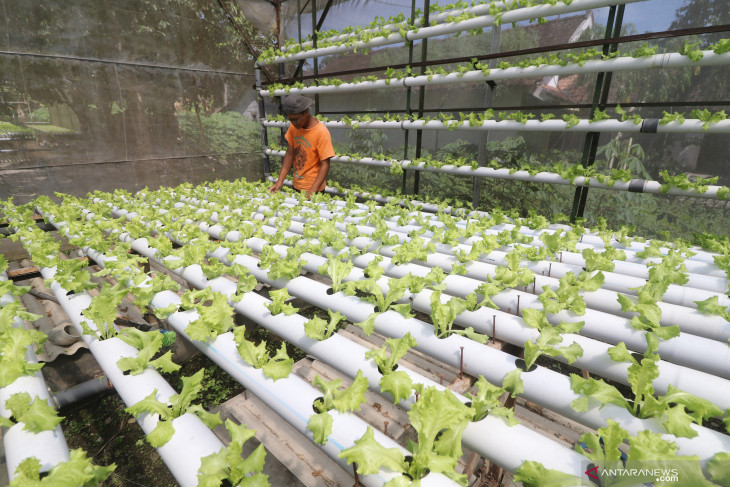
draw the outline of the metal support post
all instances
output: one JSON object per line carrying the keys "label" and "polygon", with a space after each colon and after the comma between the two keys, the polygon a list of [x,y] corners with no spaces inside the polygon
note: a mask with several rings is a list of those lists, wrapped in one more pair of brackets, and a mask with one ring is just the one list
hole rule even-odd
{"label": "metal support post", "polygon": [[[406,115],[409,119],[412,113],[411,106],[411,97],[412,89],[409,85],[406,90]],[[404,152],[403,159],[408,160],[409,138],[409,130],[404,128]],[[404,168],[402,176],[402,193],[407,194],[407,179],[408,171]],[[406,41],[409,50],[408,67],[413,63],[413,45],[412,41]],[[415,21],[416,0],[412,0],[411,9],[411,25],[413,25]]]}
{"label": "metal support post", "polygon": [[269,156],[264,151],[264,149],[268,148],[268,137],[267,128],[260,123],[261,119],[265,117],[265,104],[263,98],[259,93],[262,88],[261,74],[261,70],[257,65],[255,68],[255,80],[258,104],[258,109],[257,120],[260,124],[260,128],[262,141],[262,151],[263,173],[262,180],[265,181],[270,175],[271,169]]}
{"label": "metal support post", "polygon": [[[597,109],[605,109],[608,98],[612,76],[611,72],[605,73],[598,73],[591,111],[591,118]],[[605,36],[606,40],[619,37],[623,20],[625,5],[611,6],[609,13]],[[587,132],[581,163],[585,168],[594,165],[600,134],[596,132]],[[583,217],[588,193],[588,187],[578,187],[575,192],[571,214],[571,221],[574,222],[579,218]],[[608,55],[618,49],[617,43],[604,44],[603,54]]]}
{"label": "metal support post", "polygon": [[[424,112],[425,94],[426,85],[419,87],[419,98],[418,115],[419,119],[423,117]],[[416,147],[415,158],[418,159],[421,155],[423,130],[418,130],[416,138]],[[424,0],[424,20],[423,27],[427,27],[431,24],[429,22],[430,0]],[[421,63],[427,62],[428,40],[423,38],[421,48]],[[420,183],[420,171],[415,171],[414,178],[414,183],[413,194],[418,194]],[[426,66],[422,64],[420,71],[421,75],[425,74]]]}
{"label": "metal support post", "polygon": [[[312,45],[313,49],[317,49],[317,28],[316,7],[317,3],[316,0],[311,0],[312,16]],[[318,57],[312,58],[313,64],[313,72],[315,84],[318,84]],[[319,112],[319,94],[315,94],[314,99],[314,113],[316,116]]]}

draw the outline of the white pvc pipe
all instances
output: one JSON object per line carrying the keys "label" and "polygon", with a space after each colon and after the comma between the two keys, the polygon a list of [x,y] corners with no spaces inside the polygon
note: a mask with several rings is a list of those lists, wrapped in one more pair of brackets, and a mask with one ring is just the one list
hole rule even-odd
{"label": "white pvc pipe", "polygon": [[[582,119],[574,125],[568,126],[568,122],[561,120],[549,120],[545,121],[529,120],[525,123],[509,120],[497,121],[488,119],[481,124],[471,124],[467,121],[460,122],[455,120],[446,122],[436,120],[424,121],[368,121],[347,123],[339,121],[320,122],[330,129],[348,129],[352,127],[371,129],[435,130],[457,129],[462,130],[493,131],[537,132],[556,131],[579,132],[614,132],[641,133],[644,124],[636,124],[632,121],[604,120],[593,122],[587,119]],[[702,120],[694,119],[686,119],[684,123],[672,122],[657,127],[657,133],[678,133],[719,134],[730,133],[730,119],[711,124],[706,129]],[[284,128],[288,126],[288,122],[268,121],[261,121],[265,127],[275,127]]]}
{"label": "white pvc pipe", "polygon": [[[655,382],[656,391],[665,391],[669,384],[680,385],[689,392],[705,398],[725,407],[730,407],[730,383],[725,379],[730,378],[730,348],[726,344],[687,334],[683,334],[673,340],[660,342],[660,352],[665,360],[674,361],[689,368],[667,363],[661,367],[667,374]],[[626,384],[626,365],[612,362],[606,353],[609,345],[624,341],[631,350],[645,351],[646,345],[644,334],[630,326],[629,320],[586,309],[586,314],[580,316],[567,312],[551,315],[548,319],[556,324],[563,320],[572,322],[585,321],[584,332],[589,338],[580,337],[576,340],[592,353],[586,353],[575,362],[575,366],[583,368]],[[491,298],[504,309],[511,308],[516,311],[520,295],[522,308],[543,308],[535,295],[514,291]],[[475,291],[481,282],[467,277],[452,275],[442,282],[447,285],[446,292],[463,297]],[[409,273],[424,277],[430,269],[411,264],[395,266],[385,256],[379,267],[386,269],[386,275],[402,277]],[[522,332],[512,336],[499,338],[522,347],[527,339],[536,338],[537,332],[518,320]],[[236,261],[249,268],[259,281],[279,287],[284,286],[283,281],[272,282],[264,271],[257,268],[254,261],[243,260]],[[327,258],[305,253],[300,257],[307,263],[302,268],[317,274],[319,267],[327,262]],[[420,311],[430,313],[430,291],[425,290],[415,296],[411,296],[412,305]],[[492,309],[484,308],[476,313],[483,318],[482,332],[490,333]],[[352,259],[355,265],[363,269],[375,255],[371,254]],[[265,240],[252,238],[246,241],[247,246],[260,252]],[[361,271],[354,269],[346,280],[361,279]],[[208,231],[217,239],[215,226],[206,229],[202,223],[200,228]],[[286,255],[286,247],[277,245],[273,248],[282,255]],[[511,319],[512,315],[502,313],[499,320],[501,329],[504,318]],[[387,281],[385,281],[383,292],[387,292]],[[601,340],[607,343],[598,343],[590,338]],[[474,314],[464,312],[465,317]],[[444,302],[450,296],[443,296]],[[467,326],[473,326],[472,319]],[[693,353],[700,350],[706,353]],[[414,300],[420,298],[419,304]]]}
{"label": "white pvc pipe", "polygon": [[[288,285],[289,290],[294,294],[298,294],[294,292],[294,283],[302,282],[302,286],[297,285],[297,289],[303,293],[311,293],[315,288],[322,287],[322,290],[316,294],[316,303],[321,306],[332,309],[335,299],[333,299],[336,295],[332,297],[327,297],[325,291],[325,286],[314,283],[306,279],[298,278],[289,282]],[[372,311],[372,306],[361,303],[358,301],[343,297],[341,298],[348,300],[347,305],[343,305],[341,309],[346,313],[351,320],[356,321],[360,321],[366,318]],[[385,329],[381,330],[390,336],[401,336],[405,331],[402,329],[395,329],[398,327],[393,327],[393,323],[399,323],[404,321],[401,316],[391,312],[389,312],[386,320],[383,314],[376,322],[376,327],[380,324],[384,327],[391,326],[390,331],[386,331]],[[442,354],[436,356],[445,357],[451,357],[446,360],[449,363],[453,363],[456,359],[450,352],[446,352],[446,350],[441,350],[447,354],[445,356]],[[715,441],[709,441],[711,442],[702,441],[702,445],[706,446],[714,443],[715,447],[716,447],[720,444]],[[544,400],[551,400],[550,398],[555,395],[554,387],[550,392],[547,393],[547,398]],[[442,344],[443,344],[450,340],[455,339],[458,341],[458,337],[449,337],[448,339],[437,341]],[[470,357],[477,357],[478,360],[481,353],[473,353],[469,352]],[[626,413],[622,408],[616,408],[620,410],[615,414]],[[421,342],[420,336],[425,334],[421,333],[416,337],[420,344]],[[363,307],[361,306],[365,306],[365,308],[358,312],[355,310]],[[720,442],[721,443],[728,440],[721,437]],[[680,443],[685,443],[684,439],[680,439]],[[441,348],[445,348],[443,347],[435,347],[434,350]],[[306,300],[312,302],[315,298]],[[408,320],[408,322],[414,322],[417,320]],[[485,364],[486,369],[489,370],[489,366]],[[604,411],[611,405],[604,407]],[[453,350],[455,347],[446,347]],[[531,375],[535,372],[531,372],[526,375]],[[432,339],[433,337],[432,331],[430,335]],[[537,381],[537,385],[541,383],[541,381]],[[568,410],[565,414],[571,414]],[[472,350],[472,352],[476,352],[478,350]],[[305,291],[305,289],[309,289],[309,291]],[[563,403],[563,407],[565,407],[565,403]],[[726,444],[724,448],[728,448]],[[463,341],[468,343],[468,340]],[[477,345],[473,344],[470,347]],[[560,410],[559,406],[557,406],[559,411]]]}
{"label": "white pvc pipe", "polygon": [[[659,433],[676,443],[682,454],[697,454],[703,463],[719,451],[728,451],[730,447],[730,437],[698,425],[690,426],[699,433],[697,437],[690,439],[667,435],[659,421],[654,419],[643,420],[633,417],[626,409],[610,404],[601,405],[593,401],[587,412],[577,412],[568,405],[579,396],[571,391],[568,377],[538,366],[534,371],[522,374],[525,398],[593,428],[605,427],[607,419],[612,419],[633,434],[646,429]],[[417,342],[417,349],[454,367],[459,367],[460,349],[464,347],[464,371],[473,376],[482,375],[492,383],[501,384],[506,374],[514,369],[516,357],[457,335],[452,335],[444,339],[439,339],[434,336],[432,327],[416,319],[406,319],[394,311],[388,311],[375,318],[375,331],[390,337],[400,337],[410,332]],[[300,277],[289,281],[286,286],[290,293],[322,308],[340,311],[352,322],[363,322],[373,311],[373,306],[356,298],[339,293],[328,295],[326,285]]]}
{"label": "white pvc pipe", "polygon": [[[307,86],[302,88],[288,87],[273,90],[273,96],[283,96],[296,93],[304,94],[348,93],[380,89],[410,87],[492,81],[499,81],[530,78],[537,78],[606,72],[619,72],[646,69],[665,69],[713,66],[722,66],[730,64],[730,53],[716,54],[711,50],[705,50],[701,60],[692,61],[689,57],[676,52],[658,54],[636,58],[627,56],[606,60],[590,60],[581,65],[577,63],[569,63],[565,65],[553,64],[525,67],[493,68],[486,74],[480,70],[474,70],[463,73],[454,72],[445,74],[410,76],[399,79],[395,78],[372,81],[345,83],[334,85]],[[272,96],[272,92],[265,90],[259,90],[260,96]]]}
{"label": "white pvc pipe", "polygon": [[[688,274],[689,283],[682,285],[670,284],[661,301],[664,302],[696,309],[696,302],[716,296],[720,305],[730,306],[730,297],[724,294],[728,287],[727,279],[718,276],[722,271],[713,264],[689,262],[686,266],[693,270],[714,274],[706,275]],[[601,286],[605,289],[632,295],[638,294],[634,289],[645,285],[649,275],[649,269],[644,264],[621,261],[614,261],[616,268],[614,272],[604,271],[605,283]],[[523,265],[539,275],[553,275],[559,278],[570,272],[579,273],[586,264],[582,256],[578,254],[565,252],[572,264],[560,262],[544,261],[538,262],[524,261]],[[466,239],[465,243],[453,246],[435,242],[436,251],[449,257],[451,261],[449,267],[457,262],[453,256],[456,250],[471,252],[471,246],[467,244],[474,239]],[[496,250],[487,255],[479,256],[479,262],[497,265],[506,265],[505,254],[515,246],[505,246],[504,250]],[[401,227],[391,222],[385,222],[393,235],[397,236],[402,243],[410,240],[408,233],[415,229],[422,229],[418,224]],[[376,229],[369,225],[357,225],[361,233],[371,233]],[[366,242],[373,250],[380,245],[376,242],[370,239],[360,241],[363,246]],[[393,246],[382,247],[389,257],[393,255]],[[357,218],[347,217],[344,213],[340,213],[345,218],[345,222],[357,223]],[[338,229],[346,235],[346,227],[342,224],[336,224]],[[539,239],[533,238],[533,245],[544,246]],[[429,241],[428,234],[434,235],[428,231],[421,236]],[[499,232],[487,230],[483,233],[496,234]],[[294,217],[302,221],[307,221],[307,217]],[[651,259],[645,262],[658,262],[658,259]],[[332,215],[321,215],[332,219]]]}
{"label": "white pvc pipe", "polygon": [[[224,445],[213,432],[196,416],[188,412],[172,421],[175,432],[169,441],[156,449],[179,485],[195,487],[198,483],[197,473],[200,467],[202,458],[218,452]],[[88,345],[94,356],[126,405],[131,406],[148,396],[157,388],[156,398],[164,403],[176,392],[155,369],[149,368],[138,375],[125,375],[116,365],[117,361],[123,357],[134,357],[139,353],[136,349],[117,338],[112,338],[101,341],[95,339]],[[137,421],[144,432],[148,435],[158,424],[158,414],[143,413],[137,417]]]}
{"label": "white pvc pipe", "polygon": [[[356,38],[360,37],[364,34],[370,34],[382,32],[384,30],[388,30],[392,32],[397,32],[400,28],[408,26],[406,22],[392,24],[387,24],[377,29],[363,29],[353,34],[343,34],[324,37],[323,33],[319,33],[318,42],[337,42],[344,41],[351,38]],[[435,25],[444,21],[451,17],[456,17],[464,13],[468,13],[474,16],[489,14],[490,5],[482,4],[462,9],[456,9],[435,14],[429,17],[429,25]],[[492,2],[496,8],[503,9],[508,8],[504,2]],[[415,20],[414,25],[417,26],[423,25],[424,21],[424,16]],[[311,46],[313,41],[305,41],[298,45],[302,47]],[[283,46],[281,51],[286,52],[292,48],[289,46]],[[610,5],[607,2],[606,6]]]}
{"label": "white pvc pipe", "polygon": [[[685,333],[670,341],[661,343],[660,349],[665,359],[726,378],[730,369],[730,350],[725,343],[710,341]],[[562,320],[587,322],[582,334],[614,344],[624,340],[630,349],[644,352],[646,345],[643,333],[630,326],[628,319],[609,315],[589,308],[584,316],[561,314],[549,317],[556,323]],[[694,309],[664,305],[662,311],[674,311],[663,318],[668,322],[683,316],[694,319],[681,323],[683,331],[688,328],[708,334],[715,339],[721,338],[730,332],[727,325],[722,318],[703,315]],[[456,283],[462,278],[467,284],[447,287],[447,292],[463,297],[474,291],[481,281],[494,274],[494,266],[480,262],[472,262],[467,265],[467,276],[473,279],[450,275],[445,282]],[[513,290],[501,293],[493,299],[503,310],[516,309],[518,301],[522,297],[522,307],[543,307],[533,294]],[[378,249],[386,257],[381,265],[389,276],[402,277],[409,272],[418,275],[425,275],[429,268],[407,263],[400,266],[390,266],[388,256],[393,256],[392,246]],[[613,291],[600,290],[593,293],[582,293],[591,298],[587,301],[606,301],[611,306],[620,308]],[[426,264],[441,267],[448,272],[456,261],[453,257],[431,253]],[[313,272],[324,262],[321,257],[305,254],[301,257],[309,263],[304,267]],[[558,283],[556,279],[543,277],[538,274],[536,278],[536,290],[548,285],[557,290]],[[378,247],[376,243],[369,239],[359,238],[358,246],[363,249]],[[248,239],[247,244],[259,252],[266,242],[260,239]],[[352,262],[361,267],[365,267],[373,255],[355,258]],[[221,238],[215,232],[215,228],[200,224],[201,229],[206,230],[215,238]],[[710,321],[720,321],[725,325],[715,329],[706,325]],[[692,387],[692,392],[702,395],[707,389]],[[237,239],[236,232],[231,232],[226,238],[230,240]],[[262,227],[266,233],[274,233],[273,227]],[[292,224],[291,229],[300,233],[304,230]],[[278,251],[285,257],[285,247],[278,247]],[[694,353],[695,350],[703,350],[709,353]],[[705,323],[705,327],[699,327],[697,323]],[[296,234],[286,234],[291,237]]]}
{"label": "white pvc pipe", "polygon": [[[612,186],[608,184],[597,181],[595,177],[578,177],[572,180],[565,179],[557,173],[547,172],[542,172],[532,175],[527,171],[520,170],[513,172],[509,169],[505,168],[496,169],[487,167],[456,166],[447,164],[439,167],[432,166],[424,162],[415,162],[407,160],[398,161],[402,169],[452,174],[460,176],[481,177],[542,183],[589,187],[619,191],[626,191],[655,194],[664,194],[712,199],[719,199],[718,191],[724,186],[708,185],[706,191],[702,193],[695,190],[683,190],[672,186],[666,194],[661,191],[662,183],[657,181],[638,179],[633,179],[627,182],[617,180]],[[352,158],[348,156],[334,156],[330,161],[389,168],[393,166],[389,161],[370,158]],[[268,155],[283,157],[286,151],[267,149],[263,152]]]}
{"label": "white pvc pipe", "polygon": [[[493,26],[496,20],[495,16],[485,15],[461,21],[445,23],[430,27],[423,27],[415,31],[408,31],[404,39],[399,33],[390,34],[386,37],[377,37],[367,42],[357,42],[353,45],[340,45],[300,52],[290,55],[278,56],[271,60],[263,60],[257,61],[258,66],[262,66],[284,62],[301,60],[346,52],[356,49],[365,49],[409,41]],[[614,0],[609,2],[605,0],[574,0],[569,6],[561,2],[553,6],[547,4],[504,12],[501,16],[501,22],[506,24],[516,22],[604,7],[608,5],[633,3],[644,0]]]}
{"label": "white pvc pipe", "polygon": [[[262,306],[263,298],[249,293],[239,304],[237,309],[249,318],[254,320],[259,323],[269,325],[267,328],[273,328],[287,339],[300,346],[305,345],[307,341],[313,341],[303,336],[303,328],[298,328],[296,334],[292,335],[293,321],[296,321],[298,317],[271,317],[269,313]],[[257,268],[257,260],[249,256],[237,256],[235,262],[246,267],[256,276],[259,281],[277,284],[268,279],[266,272]],[[189,280],[197,287],[206,287],[207,283],[201,269],[197,266],[192,266],[183,272],[184,277]],[[227,294],[232,294],[235,290],[235,284],[227,280],[220,278],[210,281],[211,287],[218,288],[217,291]],[[604,350],[599,350],[603,355],[603,361],[607,367],[611,367],[619,370],[625,374],[625,370],[629,364],[619,364],[611,362]],[[328,357],[331,357],[333,353],[336,355],[352,356],[353,352],[343,343],[339,351],[335,352],[332,346],[328,347]],[[663,375],[665,379],[672,369],[672,364],[665,364],[661,367]],[[142,248],[132,245],[139,251],[145,252],[146,241],[142,241]],[[680,388],[685,385],[682,380],[676,381],[672,382],[676,385],[679,383]],[[271,325],[272,320],[276,320],[281,322],[280,326]],[[662,381],[658,388],[666,387],[666,383]],[[319,346],[323,347],[325,342],[320,342]],[[311,264],[316,267],[320,262]],[[306,347],[307,351],[311,351],[311,347]],[[373,369],[374,367],[371,363],[369,368]],[[678,378],[672,375],[672,380]],[[521,441],[516,444],[525,444]]]}
{"label": "white pvc pipe", "polygon": [[[342,191],[327,187],[326,192],[342,196],[351,195],[360,198],[387,203],[398,203],[404,201],[369,193],[344,189]],[[452,208],[439,209],[434,205],[421,206],[423,203],[413,199],[412,204],[421,207],[421,216],[431,219],[435,225],[441,224],[435,218],[434,213],[453,213]],[[617,241],[610,243],[614,247],[624,250],[643,251],[649,246],[652,240],[645,239],[639,240],[632,238],[629,244],[625,245]],[[690,249],[697,254],[688,257],[689,260],[697,260],[713,265],[715,254],[693,245]],[[605,247],[603,240],[595,233],[588,230],[583,234],[582,242],[598,247]],[[477,218],[483,217],[490,218],[487,212],[473,210],[469,212],[467,216]],[[514,225],[504,223],[491,228],[494,230],[512,229]],[[540,231],[530,229],[524,225],[520,227],[520,232],[534,234]],[[331,202],[338,206],[344,207],[346,203],[337,199]],[[723,277],[723,270],[716,274],[716,268],[707,274]],[[570,226],[560,225],[552,225],[561,230],[570,230]],[[665,255],[670,249],[663,245],[659,250]],[[457,225],[466,226],[466,221],[456,221]],[[287,198],[286,203],[296,203],[295,199]],[[366,205],[358,204],[358,207],[369,211]],[[456,213],[462,214],[468,212],[459,208]],[[284,185],[291,187],[291,181],[285,180]],[[269,178],[270,182],[275,182],[274,178]]]}

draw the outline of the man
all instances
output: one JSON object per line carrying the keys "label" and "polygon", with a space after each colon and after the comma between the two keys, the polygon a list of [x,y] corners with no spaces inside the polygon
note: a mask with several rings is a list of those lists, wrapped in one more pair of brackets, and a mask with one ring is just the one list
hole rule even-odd
{"label": "man", "polygon": [[313,103],[313,99],[296,94],[287,96],[282,103],[282,109],[290,122],[290,126],[285,136],[288,143],[287,151],[283,159],[281,171],[275,184],[268,188],[272,194],[278,192],[291,168],[294,167],[293,182],[294,188],[305,193],[308,199],[315,193],[324,191],[331,158],[335,155],[332,145],[330,133],[325,126],[309,113],[309,108]]}

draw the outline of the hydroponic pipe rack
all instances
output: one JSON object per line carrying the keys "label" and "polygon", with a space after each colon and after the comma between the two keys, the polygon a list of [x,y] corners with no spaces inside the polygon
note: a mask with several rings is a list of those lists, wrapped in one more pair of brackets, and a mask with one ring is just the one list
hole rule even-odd
{"label": "hydroponic pipe rack", "polygon": [[[397,163],[402,169],[450,174],[462,176],[481,177],[542,183],[579,186],[637,193],[660,194],[667,194],[673,196],[684,196],[711,199],[726,199],[722,192],[723,186],[708,185],[703,187],[703,191],[682,189],[672,186],[665,190],[662,184],[657,181],[637,179],[626,181],[598,182],[595,177],[578,176],[571,180],[564,178],[557,173],[541,172],[534,175],[525,170],[513,171],[509,169],[497,169],[485,167],[457,166],[446,164],[440,167],[431,166],[425,163],[406,160],[398,161],[392,161],[370,158],[354,158],[347,156],[334,156],[330,161],[378,167],[391,168]],[[285,151],[265,148],[264,153],[269,156],[284,157]]]}
{"label": "hydroponic pipe rack", "polygon": [[[410,383],[421,385],[398,397],[383,381],[384,375],[366,355],[368,349],[338,333],[319,340],[310,336],[310,320],[295,312],[287,314],[271,311],[275,301],[239,287],[246,275],[327,310],[340,312],[347,320],[395,339],[412,336],[417,350],[445,364],[504,387],[518,373],[521,385],[515,394],[593,429],[605,428],[614,420],[631,435],[657,434],[657,440],[675,444],[679,455],[697,455],[702,466],[716,464],[730,448],[730,435],[693,421],[683,433],[661,416],[640,416],[615,402],[605,404],[589,399],[586,407],[575,406],[585,397],[574,380],[549,367],[549,361],[521,369],[519,358],[478,342],[476,336],[441,332],[438,307],[484,293],[483,283],[499,283],[517,262],[512,256],[548,245],[546,238],[565,238],[571,231],[581,235],[581,242],[559,244],[613,254],[616,270],[585,273],[581,267],[561,262],[557,250],[543,262],[520,260],[520,268],[554,268],[550,275],[535,274],[530,284],[505,287],[490,296],[498,310],[483,306],[454,312],[451,323],[527,349],[540,341],[547,328],[581,320],[583,329],[560,334],[553,350],[580,347],[578,356],[554,355],[557,360],[632,387],[631,364],[615,356],[622,348],[649,357],[647,349],[657,349],[651,362],[656,369],[651,393],[660,399],[690,393],[721,418],[730,405],[727,365],[730,323],[689,302],[659,308],[663,317],[676,308],[680,335],[653,343],[648,336],[656,331],[637,331],[628,321],[636,312],[600,312],[592,303],[621,300],[657,284],[654,273],[646,273],[638,289],[617,292],[603,287],[618,272],[678,266],[682,255],[682,273],[690,279],[682,287],[687,296],[709,300],[727,308],[730,303],[724,293],[689,285],[720,280],[727,287],[727,273],[714,262],[717,253],[623,238],[621,243],[584,229],[565,226],[530,228],[525,223],[482,213],[453,211],[454,215],[424,213],[415,206],[408,208],[318,197],[316,203],[284,195],[269,196],[264,185],[219,182],[209,187],[180,186],[171,192],[141,192],[134,196],[97,193],[92,201],[67,197],[60,206],[44,199],[36,204],[39,212],[135,295],[149,288],[152,309],[170,311],[168,323],[300,431],[311,438],[312,403],[321,393],[293,374],[274,380],[243,357],[235,328],[201,339],[199,318],[209,312],[202,301],[185,312],[187,298],[157,285],[158,279],[131,271],[130,249],[185,280],[192,287],[224,297],[227,306],[356,381],[364,380],[369,389],[412,413],[421,408],[416,392],[430,390],[447,395],[446,388],[419,374],[402,368]],[[543,468],[572,475],[577,486],[592,460],[520,425],[511,426],[495,413],[466,424],[460,441],[472,451],[522,477],[529,468]],[[321,449],[345,467],[351,462],[343,456],[371,428],[377,445],[410,453],[354,414],[331,411],[333,429]],[[529,315],[542,312],[541,294],[561,291],[571,275],[592,280],[603,277],[600,288],[580,291],[570,300],[583,299],[586,308],[582,314],[567,309],[542,315],[552,323],[533,329]],[[104,371],[123,395],[125,377],[116,365],[118,358],[139,353],[132,347],[122,354],[111,351],[125,345],[117,338],[95,339],[85,334],[91,350],[108,363]],[[68,295],[59,282],[70,282],[44,267],[44,277],[57,280],[50,286],[76,324],[84,319],[91,300],[86,292]],[[186,471],[175,475],[182,484],[195,486],[202,453],[185,443]],[[332,288],[370,281],[378,297],[375,304]],[[365,485],[381,485],[400,474],[382,466],[379,473],[360,476]],[[424,485],[449,485],[445,477],[432,473],[424,478]],[[499,237],[498,248],[478,251],[481,240]],[[20,238],[34,250],[40,237],[27,231]],[[331,286],[299,274],[300,269],[332,281]],[[399,287],[412,275],[424,280],[425,285]],[[722,334],[710,339],[694,332],[721,328]],[[401,305],[422,313],[421,318],[404,316]],[[150,392],[146,386],[127,402],[133,404]],[[649,258],[635,255],[643,249],[657,249]],[[475,397],[452,395],[461,405]],[[222,264],[214,276],[209,275],[213,261]],[[210,432],[192,413],[187,415],[205,431]],[[625,261],[615,254],[619,246],[625,249]],[[667,295],[682,295],[665,283]],[[581,258],[581,253],[565,249],[561,252]],[[178,252],[164,241],[182,246]],[[138,377],[158,374],[149,369]],[[276,266],[294,266],[285,272]]]}
{"label": "hydroponic pipe rack", "polygon": [[[511,23],[574,12],[604,7],[611,5],[622,5],[638,2],[643,0],[575,0],[571,2],[558,2],[554,5],[542,5],[503,11],[499,16],[483,14],[489,12],[488,7],[473,11],[465,10],[468,14],[477,15],[475,17],[460,21],[446,23],[407,31],[404,35],[397,33],[377,37],[365,42],[348,42],[347,38],[334,38],[342,44],[333,46],[277,56],[271,59],[260,59],[256,62],[260,66],[319,57],[346,52],[359,49],[366,49],[405,42],[489,27],[503,23]],[[453,14],[459,15],[458,11]]]}

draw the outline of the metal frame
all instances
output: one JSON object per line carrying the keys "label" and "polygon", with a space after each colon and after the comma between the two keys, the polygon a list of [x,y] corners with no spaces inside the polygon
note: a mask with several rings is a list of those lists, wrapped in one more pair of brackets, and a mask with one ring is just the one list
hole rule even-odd
{"label": "metal frame", "polygon": [[[425,67],[476,60],[488,60],[490,65],[495,64],[501,58],[585,47],[602,46],[604,55],[616,52],[620,44],[634,41],[723,32],[730,32],[730,24],[697,28],[657,32],[626,36],[620,35],[626,5],[611,5],[605,35],[603,39],[543,46],[533,48],[499,52],[499,27],[494,25],[490,53],[469,57],[460,57],[428,61],[428,39],[422,40],[420,61],[414,62],[414,42],[407,40],[405,44],[409,50],[408,63],[404,64],[331,72],[327,76],[339,76],[381,71],[387,68],[402,69],[409,66],[414,70],[420,67],[420,74],[425,74]],[[592,104],[569,105],[544,105],[507,107],[500,106],[500,110],[591,109],[592,114],[597,108],[603,110],[618,104],[607,102],[612,79],[612,72],[602,72],[597,75]],[[411,115],[417,110],[419,118],[428,112],[439,112],[445,109],[431,110],[425,108],[425,86],[420,86],[417,109],[412,107],[412,87],[406,87],[406,104],[404,110],[390,109],[389,113],[404,113]],[[582,164],[586,167],[594,165],[600,132],[588,132],[584,142]],[[404,168],[401,187],[403,194],[418,194],[420,187],[420,171]],[[583,186],[576,189],[570,214],[571,221],[583,217],[589,188]],[[415,153],[416,159],[421,155],[423,129],[404,128],[403,159],[409,159],[410,131],[416,129]],[[316,30],[320,29],[333,0],[329,0],[318,23],[316,17],[316,0],[306,0],[312,3],[313,48],[317,41]],[[319,76],[317,59],[315,56],[313,75],[301,76],[301,68],[304,62],[300,60],[293,77],[280,81],[289,82],[315,79]],[[367,113],[384,113],[384,110],[320,111],[319,94],[315,94],[315,113],[340,114]],[[730,101],[677,102],[672,105],[692,107],[729,105]],[[482,186],[481,177],[474,177],[472,203],[475,208],[479,206]],[[489,132],[485,132],[480,139],[477,162],[482,167],[487,158],[485,147]],[[493,81],[488,81],[482,111],[493,106],[493,92],[496,87]],[[623,107],[646,107],[667,105],[656,103],[622,103]],[[424,0],[424,27],[429,25],[429,15],[430,0]],[[411,22],[415,22],[416,0],[411,1]],[[408,180],[410,171],[414,171],[412,192],[408,192]],[[451,108],[446,111],[474,111],[474,106],[465,109]],[[300,26],[299,39],[301,43],[301,9],[298,20]]]}

